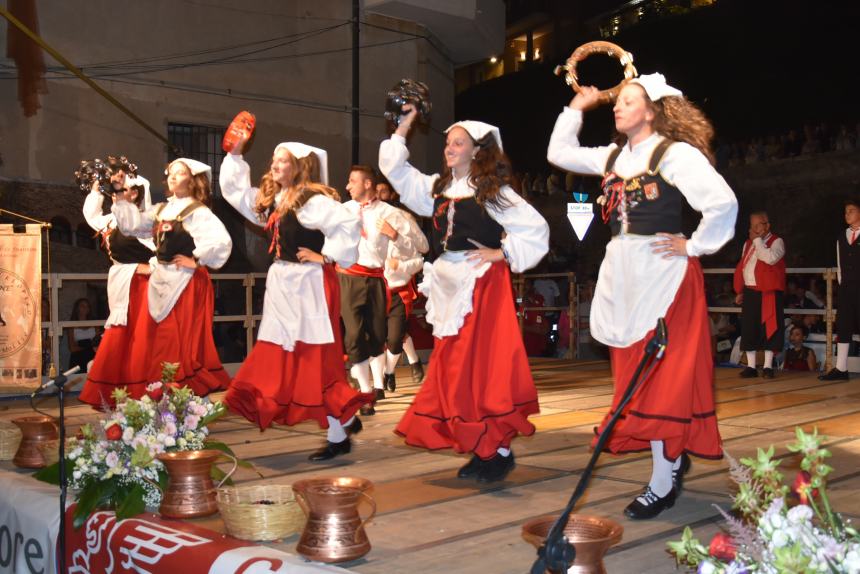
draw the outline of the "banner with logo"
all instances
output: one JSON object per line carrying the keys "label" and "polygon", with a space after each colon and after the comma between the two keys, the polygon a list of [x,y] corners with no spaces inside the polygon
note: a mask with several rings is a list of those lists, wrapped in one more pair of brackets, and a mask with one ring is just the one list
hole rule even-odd
{"label": "banner with logo", "polygon": [[41,226],[34,224],[14,227],[10,224],[0,224],[0,393],[13,393],[25,391],[36,387],[41,383]]}

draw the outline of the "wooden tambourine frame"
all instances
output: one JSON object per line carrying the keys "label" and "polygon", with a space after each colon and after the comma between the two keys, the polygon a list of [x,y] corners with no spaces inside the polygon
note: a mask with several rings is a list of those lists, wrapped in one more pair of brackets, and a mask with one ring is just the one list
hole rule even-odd
{"label": "wooden tambourine frame", "polygon": [[555,74],[560,75],[564,74],[566,83],[571,86],[575,92],[581,92],[581,86],[578,80],[577,71],[577,64],[593,54],[605,54],[617,58],[623,66],[624,79],[614,87],[599,91],[599,103],[604,104],[613,102],[624,85],[631,79],[638,75],[637,71],[633,64],[633,55],[614,43],[603,41],[593,41],[580,46],[571,54],[566,63],[555,68]]}

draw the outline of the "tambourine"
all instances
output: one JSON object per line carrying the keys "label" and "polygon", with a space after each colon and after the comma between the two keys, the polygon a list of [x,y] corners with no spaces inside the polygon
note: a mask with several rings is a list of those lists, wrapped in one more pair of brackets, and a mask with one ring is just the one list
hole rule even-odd
{"label": "tambourine", "polygon": [[86,194],[90,192],[95,182],[98,182],[98,190],[107,197],[111,197],[112,189],[110,180],[111,176],[111,170],[109,164],[97,158],[92,160],[82,160],[79,167],[74,173],[76,182],[82,192]]}
{"label": "tambourine", "polygon": [[399,125],[400,119],[403,114],[402,107],[407,104],[412,104],[418,112],[418,120],[426,119],[432,108],[429,87],[422,82],[410,79],[403,79],[388,92],[386,99],[384,117],[392,122],[395,126]]}
{"label": "tambourine", "polygon": [[[222,140],[222,149],[228,153],[243,153],[249,149],[254,132],[256,123],[255,115],[247,111],[242,111],[236,115],[227,129]],[[237,145],[244,140],[244,144],[241,149],[235,149]]]}
{"label": "tambourine", "polygon": [[633,55],[614,43],[603,41],[594,41],[579,46],[568,59],[566,63],[555,68],[554,73],[559,76],[564,74],[566,83],[572,86],[574,91],[581,92],[581,87],[576,70],[578,63],[593,54],[605,54],[616,57],[623,66],[624,79],[614,87],[599,91],[599,103],[604,104],[613,102],[624,85],[639,74],[633,64]]}

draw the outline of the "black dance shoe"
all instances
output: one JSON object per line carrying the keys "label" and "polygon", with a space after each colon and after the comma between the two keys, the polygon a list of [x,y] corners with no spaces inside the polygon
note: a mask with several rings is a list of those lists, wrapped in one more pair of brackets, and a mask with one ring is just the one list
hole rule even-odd
{"label": "black dance shoe", "polygon": [[684,477],[689,472],[691,465],[691,461],[689,457],[685,452],[681,456],[681,461],[678,469],[673,469],[672,473],[673,485],[676,495],[680,494],[683,488]]}
{"label": "black dance shoe", "polygon": [[422,383],[425,376],[424,368],[422,364],[419,360],[418,362],[410,364],[412,376],[413,383],[418,384]]}
{"label": "black dance shoe", "polygon": [[847,371],[843,371],[836,368],[833,368],[824,375],[819,376],[819,380],[828,381],[849,380],[849,376]]}
{"label": "black dance shoe", "polygon": [[657,496],[648,485],[641,495],[637,496],[637,498],[624,509],[624,514],[629,518],[633,520],[645,520],[654,518],[660,514],[663,510],[671,508],[675,502],[677,494],[674,488],[664,497]]}
{"label": "black dance shoe", "polygon": [[345,430],[348,436],[356,435],[360,433],[363,429],[363,425],[362,421],[358,417],[354,417],[353,421],[348,426],[344,426],[344,430]]}
{"label": "black dance shoe", "polygon": [[774,372],[772,368],[763,368],[762,371],[762,378],[771,379],[775,378],[774,377]]}
{"label": "black dance shoe", "polygon": [[480,471],[486,464],[486,462],[476,455],[473,455],[469,462],[460,468],[457,473],[457,478],[472,478],[478,475]]}
{"label": "black dance shoe", "polygon": [[359,412],[362,416],[370,416],[375,414],[375,408],[371,405],[364,405],[360,407]]}
{"label": "black dance shoe", "polygon": [[758,373],[756,369],[751,367],[747,367],[740,372],[740,378],[754,378],[758,377]]}
{"label": "black dance shoe", "polygon": [[478,482],[487,483],[499,481],[503,480],[515,466],[514,456],[512,451],[510,455],[505,457],[498,453],[492,458],[484,462],[483,468],[479,470],[477,478]]}
{"label": "black dance shoe", "polygon": [[311,461],[322,461],[329,460],[339,455],[348,454],[351,450],[351,440],[348,438],[343,441],[337,443],[327,442],[326,446],[312,453],[308,458]]}
{"label": "black dance shoe", "polygon": [[375,401],[377,401],[382,400],[386,398],[385,391],[384,389],[380,388],[376,388],[374,389],[375,395]]}
{"label": "black dance shoe", "polygon": [[387,372],[384,376],[384,389],[389,391],[394,392],[396,388],[396,378],[394,373],[387,374]]}

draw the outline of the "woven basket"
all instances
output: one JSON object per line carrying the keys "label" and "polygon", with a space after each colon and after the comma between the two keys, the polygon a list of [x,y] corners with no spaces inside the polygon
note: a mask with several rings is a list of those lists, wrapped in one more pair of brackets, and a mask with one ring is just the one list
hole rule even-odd
{"label": "woven basket", "polygon": [[21,430],[15,425],[6,421],[0,421],[0,461],[13,459],[19,446],[22,436]]}
{"label": "woven basket", "polygon": [[228,533],[237,538],[245,540],[266,541],[278,540],[298,532],[304,527],[306,517],[295,499],[291,486],[285,485],[256,485],[240,487],[227,487],[219,489],[217,495],[217,503]]}
{"label": "woven basket", "polygon": [[[59,453],[58,451],[59,439],[54,439],[43,442],[37,446],[43,458],[46,466],[51,466],[59,461]],[[73,438],[66,438],[66,457],[68,460],[68,454],[75,445],[77,441]]]}

